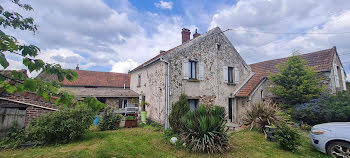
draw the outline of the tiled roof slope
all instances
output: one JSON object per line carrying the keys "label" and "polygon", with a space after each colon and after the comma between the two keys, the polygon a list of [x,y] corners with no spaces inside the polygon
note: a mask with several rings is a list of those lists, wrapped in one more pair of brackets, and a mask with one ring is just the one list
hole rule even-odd
{"label": "tiled roof slope", "polygon": [[[38,96],[34,93],[30,92],[25,92],[19,93],[21,92],[16,92],[12,94],[8,93],[4,93],[0,98],[2,100],[6,99],[10,101],[19,102],[26,104],[27,104],[41,108],[53,110],[57,110],[58,108],[55,104],[55,102],[57,98],[55,97],[51,97],[49,101],[40,96]],[[1,106],[5,106],[7,105],[3,105]]]}
{"label": "tiled roof slope", "polygon": [[[270,72],[273,73],[278,73],[279,71],[276,67],[276,65],[283,63],[284,63],[289,59],[287,58],[279,58],[281,59],[277,59],[265,61],[253,64],[250,65],[252,69],[256,74],[243,86],[236,96],[241,97],[247,97],[251,95],[251,94],[264,78],[268,77]],[[301,55],[304,60],[306,61],[308,66],[313,67],[314,67],[316,71],[330,71],[332,66],[332,61],[333,57],[336,52],[336,48],[334,46],[333,48],[319,51],[310,53],[304,54]]]}
{"label": "tiled roof slope", "polygon": [[[194,41],[192,40],[197,39],[197,37],[195,38],[193,38],[188,41],[185,42],[173,48],[168,50],[169,51],[165,51],[161,53],[160,53],[154,57],[147,61],[130,71],[130,72],[135,71],[144,67],[149,64],[153,63],[154,61],[159,60],[159,58],[169,53],[178,48],[183,46],[191,41]],[[212,29],[205,33],[200,35],[199,37],[203,37],[208,36],[213,33],[215,32],[213,31],[219,29],[220,33],[221,31],[222,30],[218,27],[216,27]]]}
{"label": "tiled roof slope", "polygon": [[[111,72],[99,72],[95,71],[77,70],[72,70],[75,71],[78,75],[78,79],[71,82],[66,79],[65,80],[61,82],[63,86],[87,86],[108,87],[124,87],[124,83],[126,87],[130,87],[130,74],[117,73]],[[52,75],[49,76],[44,73],[42,73],[37,77],[40,79],[57,80],[56,76],[52,76]]]}

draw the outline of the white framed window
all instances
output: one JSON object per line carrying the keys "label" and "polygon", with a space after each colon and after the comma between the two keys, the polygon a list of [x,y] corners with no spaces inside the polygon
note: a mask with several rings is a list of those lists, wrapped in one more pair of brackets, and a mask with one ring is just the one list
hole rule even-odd
{"label": "white framed window", "polygon": [[189,63],[189,79],[197,79],[197,62],[192,60],[190,60]]}
{"label": "white framed window", "polygon": [[233,67],[228,67],[228,83],[233,83],[234,79],[233,81],[234,74],[233,76]]}
{"label": "white framed window", "polygon": [[235,83],[235,84],[239,83],[239,68],[236,66],[232,67],[224,66],[223,69],[223,74],[224,82],[227,83]]}

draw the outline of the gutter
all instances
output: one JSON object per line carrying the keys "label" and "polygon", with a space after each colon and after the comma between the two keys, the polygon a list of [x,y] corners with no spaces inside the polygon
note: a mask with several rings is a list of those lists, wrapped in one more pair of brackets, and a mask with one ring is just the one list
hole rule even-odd
{"label": "gutter", "polygon": [[161,59],[159,60],[167,64],[167,75],[165,80],[166,84],[166,90],[165,107],[165,113],[166,111],[165,118],[165,129],[168,129],[169,127],[169,108],[170,89],[169,85],[170,79],[170,63],[162,58],[158,58]]}

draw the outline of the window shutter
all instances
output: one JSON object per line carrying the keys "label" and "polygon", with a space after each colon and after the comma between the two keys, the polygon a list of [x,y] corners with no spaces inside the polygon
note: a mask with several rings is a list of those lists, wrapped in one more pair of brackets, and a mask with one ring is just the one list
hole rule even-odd
{"label": "window shutter", "polygon": [[239,77],[240,79],[239,73],[239,69],[236,65],[234,68],[235,73],[234,76],[236,85],[238,82],[239,84]]}
{"label": "window shutter", "polygon": [[183,78],[185,79],[189,79],[189,61],[188,60],[184,60],[182,64],[182,70]]}
{"label": "window shutter", "polygon": [[203,62],[199,62],[199,78],[197,79],[201,80],[204,80],[204,63]]}
{"label": "window shutter", "polygon": [[343,67],[340,67],[341,71],[341,75],[342,81],[343,89],[346,90],[346,81]]}
{"label": "window shutter", "polygon": [[333,64],[333,68],[335,79],[335,83],[336,87],[337,87],[341,86],[339,84],[339,76],[338,75],[337,68],[336,64]]}
{"label": "window shutter", "polygon": [[227,83],[228,81],[228,68],[229,67],[225,66],[223,68],[223,74],[224,82]]}

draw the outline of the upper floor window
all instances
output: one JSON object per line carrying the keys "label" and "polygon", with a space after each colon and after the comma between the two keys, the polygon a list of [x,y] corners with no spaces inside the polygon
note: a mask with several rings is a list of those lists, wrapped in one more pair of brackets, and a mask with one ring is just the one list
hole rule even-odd
{"label": "upper floor window", "polygon": [[239,82],[240,77],[239,74],[239,68],[236,66],[232,67],[224,66],[223,69],[223,74],[224,82],[229,83],[233,83],[238,84]]}
{"label": "upper floor window", "polygon": [[228,83],[233,83],[233,67],[228,67]]}
{"label": "upper floor window", "polygon": [[136,86],[140,87],[141,85],[141,74],[139,74],[138,77],[138,85]]}
{"label": "upper floor window", "polygon": [[196,71],[197,67],[197,62],[195,61],[189,61],[189,79],[197,79],[196,73],[197,75]]}

